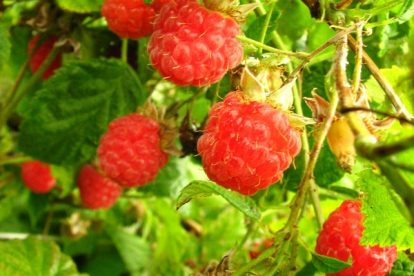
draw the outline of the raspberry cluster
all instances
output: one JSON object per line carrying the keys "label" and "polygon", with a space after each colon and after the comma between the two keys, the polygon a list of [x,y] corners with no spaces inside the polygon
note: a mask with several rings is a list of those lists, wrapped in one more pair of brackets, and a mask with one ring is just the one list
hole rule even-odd
{"label": "raspberry cluster", "polygon": [[54,187],[56,183],[56,179],[51,175],[51,169],[49,165],[38,161],[31,161],[22,163],[21,174],[21,178],[24,184],[32,191],[36,193],[47,193]]}
{"label": "raspberry cluster", "polygon": [[159,71],[162,76],[178,85],[183,86],[191,85],[198,86],[205,86],[219,81],[225,74],[228,70],[233,68],[241,62],[243,55],[243,50],[241,46],[241,42],[236,39],[236,35],[240,34],[240,29],[237,23],[231,18],[225,18],[220,13],[210,11],[203,7],[195,0],[182,0],[178,1],[172,1],[164,5],[155,21],[154,30],[148,48],[151,64]]}
{"label": "raspberry cluster", "polygon": [[[41,44],[33,54],[29,64],[31,70],[34,74],[40,68],[44,61],[53,49],[55,44],[58,40],[58,36],[50,36],[45,42]],[[50,64],[42,74],[41,77],[44,81],[53,75],[55,70],[61,67],[62,56],[59,52]],[[38,42],[40,35],[35,35],[30,41],[28,45],[28,55],[30,56],[33,50]]]}
{"label": "raspberry cluster", "polygon": [[153,23],[156,15],[162,6],[163,5],[171,0],[155,0],[150,5],[146,5],[143,0],[106,0],[101,9],[103,15],[106,19],[111,30],[123,38],[138,39],[142,37],[146,37],[151,35],[153,31]]}
{"label": "raspberry cluster", "polygon": [[289,119],[281,110],[272,108],[269,104],[250,100],[241,92],[231,92],[225,97],[224,101],[217,104],[211,109],[204,133],[198,141],[198,151],[202,158],[204,170],[210,179],[222,186],[233,190],[245,195],[252,195],[260,189],[264,189],[281,179],[284,171],[289,167],[293,159],[299,152],[301,148],[300,133],[289,124]]}
{"label": "raspberry cluster", "polygon": [[352,265],[338,273],[328,274],[332,276],[385,276],[391,269],[393,264],[397,257],[396,246],[383,247],[375,246],[360,246],[360,242],[364,228],[362,224],[363,220],[363,215],[360,211],[362,203],[359,201],[348,200],[343,202],[339,208],[332,213],[324,224],[323,229],[319,235],[315,251],[319,254],[335,258],[346,262],[352,256]]}

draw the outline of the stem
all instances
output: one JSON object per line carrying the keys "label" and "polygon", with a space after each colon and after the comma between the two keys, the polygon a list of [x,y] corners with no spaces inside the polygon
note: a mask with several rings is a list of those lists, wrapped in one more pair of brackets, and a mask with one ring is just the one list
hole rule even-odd
{"label": "stem", "polygon": [[[270,5],[269,10],[267,13],[264,24],[262,27],[261,34],[259,41],[262,44],[266,43],[265,42],[266,33],[269,25],[270,20],[272,16],[273,11],[276,4],[276,1],[273,1]],[[263,48],[259,48],[258,53],[259,58],[262,54],[262,52]]]}
{"label": "stem", "polygon": [[352,106],[354,107],[341,108],[340,110],[341,114],[345,114],[351,112],[358,111],[362,111],[369,112],[381,115],[392,118],[396,119],[402,122],[414,125],[414,118],[412,119],[407,119],[407,118],[392,114],[391,114],[387,112],[376,110],[369,108],[361,106]]}
{"label": "stem", "polygon": [[352,91],[354,95],[356,95],[359,89],[360,84],[361,80],[362,63],[363,55],[363,48],[362,34],[363,24],[359,24],[356,29],[356,34],[357,40],[355,56],[355,66],[353,78],[353,82]]}
{"label": "stem", "polygon": [[414,196],[414,189],[412,189],[410,185],[404,178],[397,170],[396,168],[391,166],[387,166],[385,162],[378,161],[377,163],[382,173],[389,181],[396,193],[401,197],[410,213],[410,217],[408,219],[414,228],[414,200],[413,202]]}
{"label": "stem", "polygon": [[[363,61],[366,67],[374,77],[387,95],[392,103],[395,109],[396,109],[397,115],[403,115],[406,119],[410,120],[414,118],[407,110],[401,100],[388,81],[381,72],[377,65],[375,63],[364,50],[363,53]],[[353,37],[349,35],[348,38],[348,44],[355,53],[357,50],[357,43]]]}
{"label": "stem", "polygon": [[259,48],[259,49],[263,49],[268,51],[271,52],[284,55],[295,57],[299,59],[306,59],[309,55],[308,53],[302,52],[297,52],[287,51],[271,47],[260,42],[247,38],[248,37],[237,35],[239,36],[236,36],[237,39],[243,42],[251,44]]}
{"label": "stem", "polygon": [[32,87],[40,80],[41,76],[59,52],[60,47],[54,47],[42,64],[36,73],[32,75],[32,76],[27,83],[20,93],[15,95],[10,101],[4,109],[1,115],[0,120],[0,128],[1,130],[6,123],[8,118],[14,110],[20,101],[30,92]]}
{"label": "stem", "polygon": [[238,276],[245,275],[246,272],[251,270],[254,267],[266,259],[272,257],[272,256],[275,252],[279,250],[279,247],[275,246],[272,246],[264,251],[255,259],[246,264],[239,269],[239,270],[232,274],[232,276]]}
{"label": "stem", "polygon": [[19,164],[24,162],[34,160],[30,157],[26,156],[11,156],[13,157],[3,158],[5,159],[0,159],[0,166],[2,166],[10,164]]}
{"label": "stem", "polygon": [[121,56],[121,60],[125,62],[126,63],[128,63],[128,38],[123,38],[122,41]]}
{"label": "stem", "polygon": [[298,76],[299,74],[310,61],[310,60],[331,45],[336,43],[338,40],[352,32],[357,27],[354,25],[352,26],[351,26],[346,29],[339,32],[333,37],[325,43],[319,47],[307,56],[307,58],[296,68],[295,69],[286,80],[285,83],[288,83]]}
{"label": "stem", "polygon": [[50,229],[52,218],[53,220],[54,207],[54,203],[52,202],[47,216],[45,226],[43,232],[43,236],[46,237]]}
{"label": "stem", "polygon": [[300,208],[302,206],[305,199],[306,192],[311,182],[313,176],[313,172],[320,152],[329,129],[333,121],[338,103],[337,93],[334,92],[332,96],[331,102],[328,110],[327,115],[319,133],[318,134],[309,157],[309,161],[306,168],[299,187],[292,207],[292,211],[289,217],[285,227],[294,228],[297,226],[299,218]]}
{"label": "stem", "polygon": [[[14,96],[17,92],[20,85],[29,66],[30,60],[31,59],[29,56],[28,58],[23,65],[18,74],[15,82],[12,87],[11,91],[7,94],[5,99],[4,102],[7,106],[7,104]],[[33,50],[32,52],[34,52]]]}

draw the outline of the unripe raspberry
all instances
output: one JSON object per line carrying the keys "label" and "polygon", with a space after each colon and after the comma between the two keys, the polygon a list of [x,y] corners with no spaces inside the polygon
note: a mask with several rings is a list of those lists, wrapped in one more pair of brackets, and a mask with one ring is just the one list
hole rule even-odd
{"label": "unripe raspberry", "polygon": [[364,229],[363,224],[363,215],[360,211],[361,207],[361,202],[357,200],[356,201],[348,200],[343,202],[341,206],[331,214],[323,226],[323,229],[319,235],[315,251],[319,254],[335,258],[346,262],[352,256],[352,265],[338,273],[328,274],[332,276],[385,276],[391,269],[393,264],[397,257],[396,246],[383,247],[375,246],[362,246],[359,244],[362,237],[362,233]]}
{"label": "unripe raspberry", "polygon": [[84,165],[81,169],[78,175],[77,181],[80,192],[82,203],[85,207],[92,209],[109,208],[113,206],[118,198],[122,192],[122,188],[116,183],[102,174],[98,172],[95,168],[90,165]]}
{"label": "unripe raspberry", "polygon": [[240,29],[237,23],[231,18],[225,18],[220,13],[210,11],[199,5],[196,0],[186,0],[182,1],[173,1],[163,6],[155,21],[154,32],[151,38],[148,48],[151,63],[160,73],[165,78],[181,86],[193,85],[198,86],[204,86],[220,81],[227,71],[235,67],[241,62],[243,55],[243,50],[241,46],[241,42],[236,39],[236,35],[240,34]]}
{"label": "unripe raspberry", "polygon": [[171,0],[156,0],[149,5],[146,5],[143,0],[106,0],[102,7],[102,13],[108,23],[109,28],[115,33],[124,38],[137,39],[151,35],[153,31],[153,23],[156,15],[163,4]]}
{"label": "unripe raspberry", "polygon": [[47,193],[54,187],[56,183],[56,179],[51,175],[51,171],[50,166],[39,161],[31,161],[23,163],[21,170],[21,178],[24,184],[31,190],[36,193]]}
{"label": "unripe raspberry", "polygon": [[[32,57],[29,64],[31,71],[34,73],[39,69],[44,61],[53,49],[55,44],[58,40],[58,36],[51,36],[42,44],[38,48]],[[52,76],[55,70],[61,67],[61,63],[62,57],[61,53],[58,53],[40,77],[45,80]],[[39,35],[35,35],[30,41],[28,47],[28,53],[30,56],[39,38]]]}
{"label": "unripe raspberry", "polygon": [[113,120],[110,124],[107,132],[102,136],[98,150],[98,155],[100,162],[100,166],[107,175],[124,187],[142,186],[154,180],[162,166],[166,164],[168,160],[168,156],[160,147],[161,138],[159,134],[160,126],[156,121],[135,113]]}
{"label": "unripe raspberry", "polygon": [[245,195],[252,195],[260,189],[264,189],[281,179],[284,171],[289,167],[294,157],[299,153],[301,146],[300,133],[290,125],[288,117],[279,109],[274,109],[270,104],[249,100],[242,92],[231,92],[225,97],[224,101],[217,104],[211,109],[205,130],[198,142],[198,150],[202,158],[204,170],[210,179],[222,186],[233,190]]}

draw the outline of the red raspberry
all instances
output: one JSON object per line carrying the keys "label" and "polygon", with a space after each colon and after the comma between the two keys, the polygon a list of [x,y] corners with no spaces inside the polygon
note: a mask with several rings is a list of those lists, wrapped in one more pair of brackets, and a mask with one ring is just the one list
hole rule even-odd
{"label": "red raspberry", "polygon": [[397,250],[396,246],[385,247],[373,246],[363,246],[359,245],[364,228],[362,224],[363,220],[363,215],[360,211],[361,207],[361,201],[356,201],[348,200],[343,202],[341,206],[331,214],[323,226],[323,229],[319,235],[315,251],[319,254],[339,259],[346,262],[352,255],[352,265],[338,273],[328,274],[332,276],[382,276],[387,274],[391,269],[393,264],[397,257]]}
{"label": "red raspberry", "polygon": [[192,85],[199,86],[203,86],[214,83],[220,80],[228,70],[235,67],[241,62],[243,55],[243,50],[241,46],[241,42],[234,37],[240,33],[240,29],[237,23],[231,18],[225,18],[219,13],[210,11],[205,8],[200,6],[196,0],[177,0],[164,5],[155,21],[154,32],[151,38],[148,49],[152,65],[158,70],[163,77],[181,86]]}
{"label": "red raspberry", "polygon": [[153,31],[153,24],[156,13],[158,13],[163,4],[171,0],[156,0],[149,5],[146,5],[143,0],[106,0],[102,7],[102,14],[106,19],[111,30],[123,38],[138,39],[142,37],[150,36]]}
{"label": "red raspberry", "polygon": [[198,150],[202,158],[204,169],[210,179],[222,186],[233,190],[245,195],[252,195],[260,189],[264,189],[281,179],[284,171],[290,166],[292,159],[300,152],[301,144],[299,132],[289,125],[288,117],[280,110],[272,108],[269,104],[255,101],[249,101],[242,92],[231,92],[225,97],[224,101],[217,104],[211,109],[205,131],[198,142]]}
{"label": "red raspberry", "polygon": [[108,131],[102,136],[98,150],[98,156],[100,160],[100,165],[103,171],[111,178],[116,181],[121,185],[125,187],[141,186],[154,180],[158,173],[160,168],[166,164],[168,160],[168,156],[160,147],[159,124],[154,120],[135,113],[114,120],[109,125]]}
{"label": "red raspberry", "polygon": [[31,190],[36,193],[47,193],[54,187],[56,183],[56,179],[51,175],[51,171],[50,166],[39,161],[31,161],[23,163],[21,170],[21,178],[24,184]]}
{"label": "red raspberry", "polygon": [[92,209],[109,208],[114,205],[116,201],[122,192],[122,188],[116,183],[97,171],[95,168],[90,165],[84,165],[81,169],[78,175],[77,180],[78,186],[80,191],[80,195],[83,205],[88,208]]}
{"label": "red raspberry", "polygon": [[[55,42],[57,42],[58,38],[57,36],[51,36],[42,44],[39,47],[31,59],[29,64],[32,72],[35,73],[40,67],[49,54],[53,50]],[[61,67],[62,56],[59,52],[43,73],[41,77],[44,81],[53,75],[55,70]],[[33,49],[37,43],[38,39],[39,39],[39,35],[35,35],[30,41],[28,47],[28,54],[31,55]]]}

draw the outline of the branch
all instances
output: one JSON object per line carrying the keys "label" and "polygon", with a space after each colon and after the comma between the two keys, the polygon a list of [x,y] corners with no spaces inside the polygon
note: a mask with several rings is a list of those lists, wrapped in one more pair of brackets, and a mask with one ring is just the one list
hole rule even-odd
{"label": "branch", "polygon": [[[396,110],[397,115],[401,115],[408,120],[412,120],[414,118],[413,115],[408,112],[401,100],[388,81],[381,72],[377,65],[375,63],[364,50],[363,52],[363,61],[366,67],[374,77],[387,95]],[[355,39],[350,35],[348,35],[348,44],[351,49],[355,52],[357,51],[357,43]]]}

